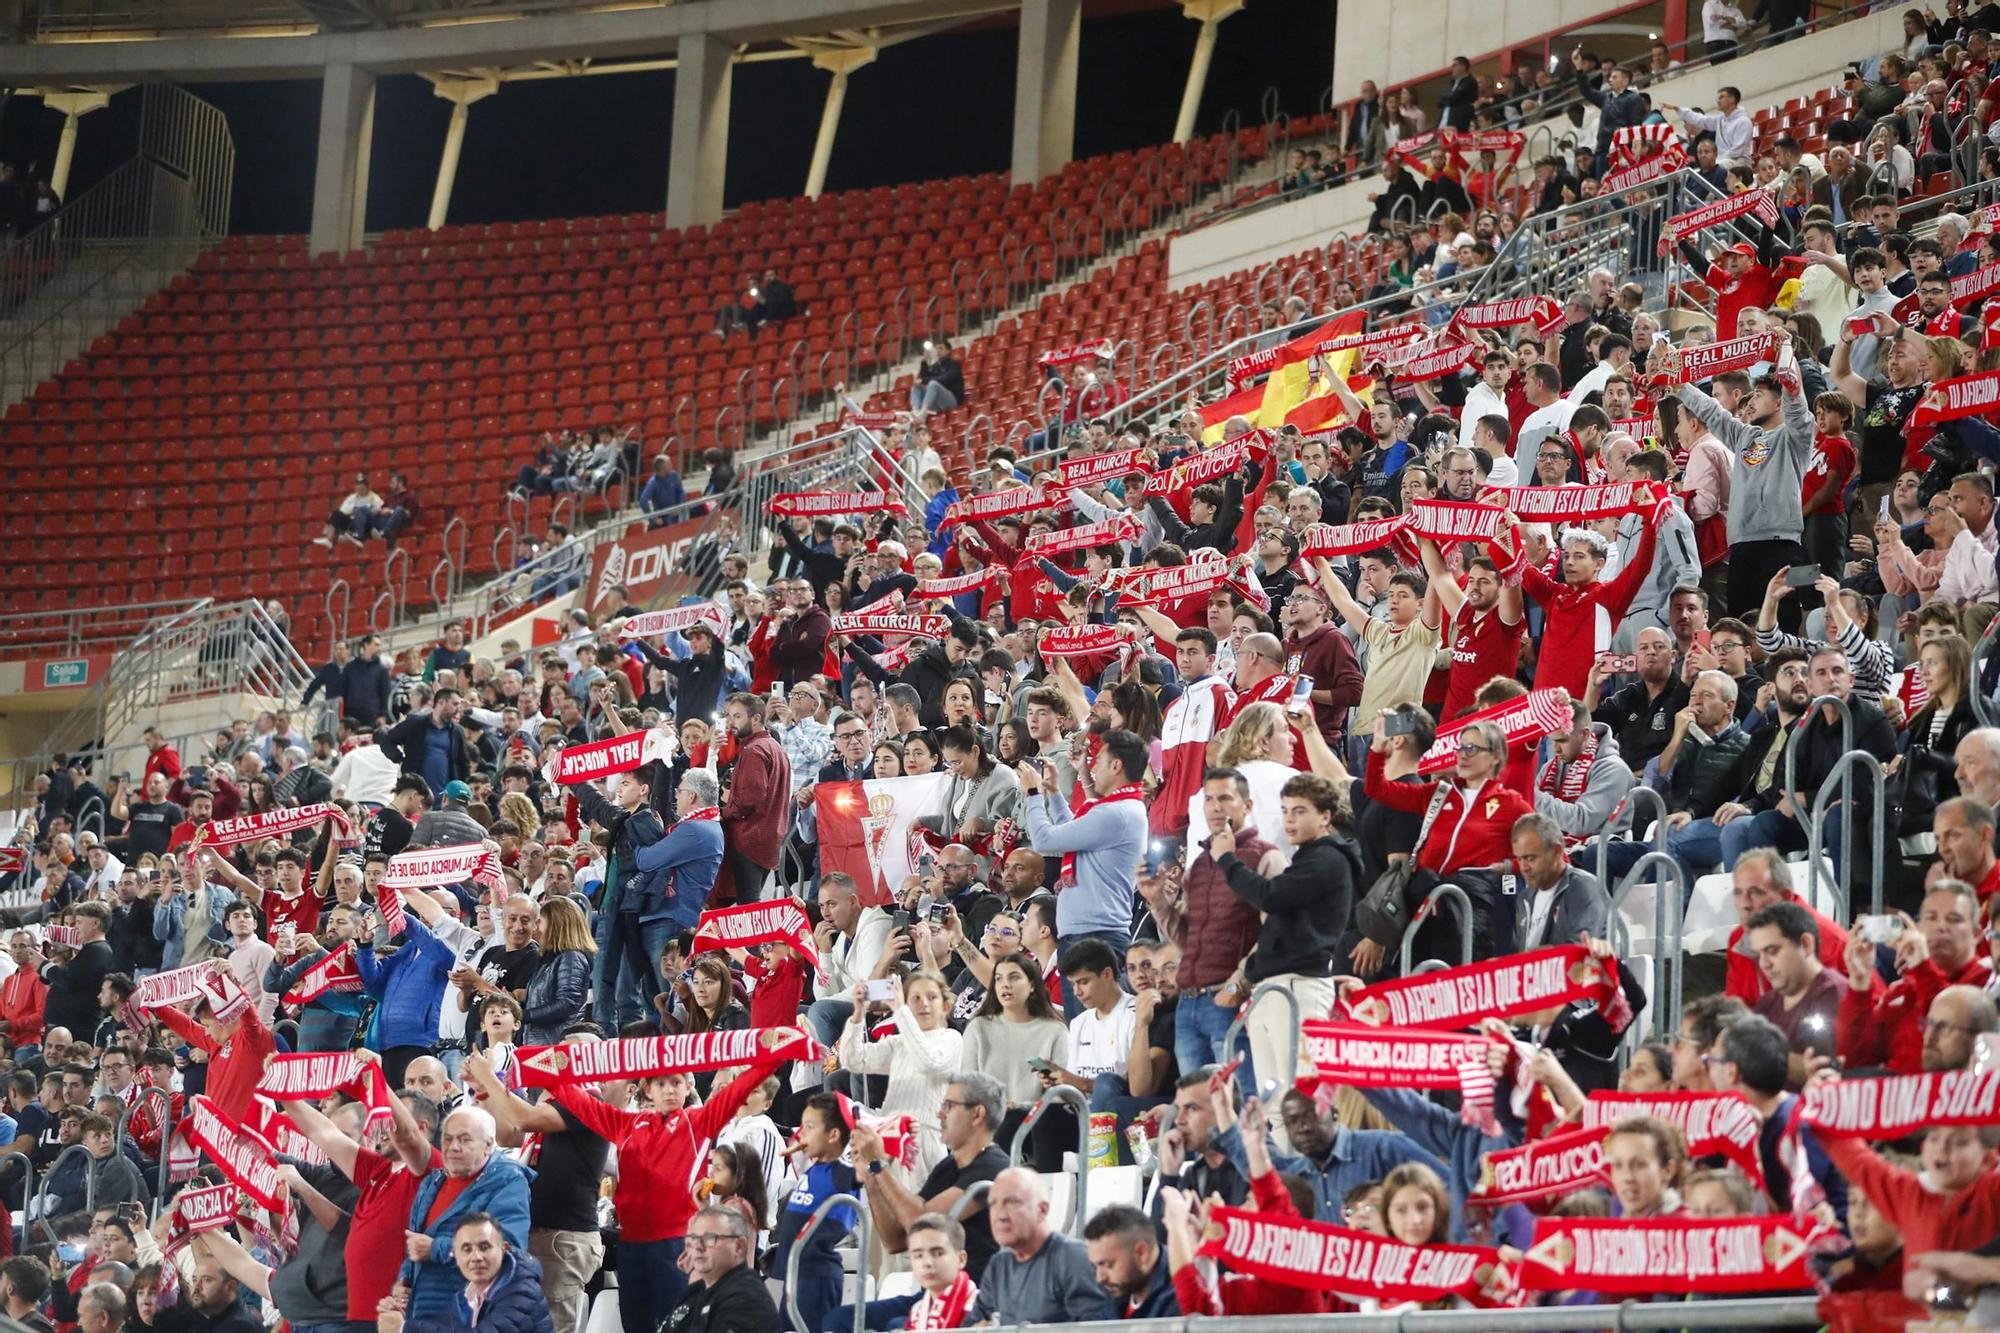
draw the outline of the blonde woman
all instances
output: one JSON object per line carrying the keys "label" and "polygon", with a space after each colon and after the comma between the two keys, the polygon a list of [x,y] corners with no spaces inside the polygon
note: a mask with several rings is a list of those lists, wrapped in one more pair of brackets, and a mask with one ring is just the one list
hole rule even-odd
{"label": "blonde woman", "polygon": [[[1326,744],[1317,727],[1295,727],[1280,704],[1255,703],[1245,706],[1211,748],[1210,764],[1242,773],[1251,790],[1251,823],[1261,838],[1288,859],[1293,847],[1285,836],[1280,815],[1282,786],[1303,771],[1311,771],[1346,787],[1351,776]],[[1201,809],[1201,795],[1198,790],[1189,802],[1190,827],[1206,828]],[[1186,862],[1191,866],[1201,850],[1196,840],[1190,840]]]}
{"label": "blonde woman", "polygon": [[592,964],[597,949],[581,909],[567,897],[552,897],[541,905],[539,921],[541,957],[525,991],[523,1045],[548,1045],[558,1043],[564,1030],[583,1016],[589,993]]}

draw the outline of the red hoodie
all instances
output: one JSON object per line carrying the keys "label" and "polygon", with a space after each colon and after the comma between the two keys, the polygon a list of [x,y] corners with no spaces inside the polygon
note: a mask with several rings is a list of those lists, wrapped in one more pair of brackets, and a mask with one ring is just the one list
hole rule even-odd
{"label": "red hoodie", "polygon": [[[1246,1274],[1222,1272],[1213,1288],[1203,1282],[1197,1264],[1188,1264],[1173,1273],[1174,1288],[1184,1316],[1323,1314],[1331,1310],[1331,1295],[1260,1280]],[[1300,1216],[1275,1170],[1251,1178],[1252,1195],[1257,1211],[1279,1217],[1296,1218]]]}
{"label": "red hoodie", "polygon": [[[1928,957],[1885,989],[1878,978],[1867,990],[1849,990],[1841,1000],[1838,1024],[1838,1054],[1848,1070],[1882,1065],[1899,1074],[1922,1073],[1923,1035],[1919,1025],[1937,994],[1948,986],[1962,984],[1983,990],[1992,974],[1991,960],[1981,954],[1953,975],[1947,975]],[[1993,1237],[1990,1232],[1985,1238],[1966,1248],[1975,1248]]]}
{"label": "red hoodie", "polygon": [[198,1021],[173,1006],[152,1010],[162,1023],[183,1037],[192,1046],[208,1053],[210,1062],[206,1083],[206,1095],[220,1109],[237,1121],[249,1121],[254,1109],[255,1089],[269,1057],[276,1053],[276,1041],[270,1029],[262,1022],[254,1004],[246,1007],[234,1034],[218,1045]]}

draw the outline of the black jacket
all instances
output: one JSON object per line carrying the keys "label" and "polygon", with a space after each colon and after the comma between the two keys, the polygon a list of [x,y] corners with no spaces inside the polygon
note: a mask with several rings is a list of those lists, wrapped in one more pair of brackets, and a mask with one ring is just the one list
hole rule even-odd
{"label": "black jacket", "polygon": [[979,695],[979,677],[976,664],[970,656],[956,665],[950,662],[942,642],[932,644],[908,663],[901,673],[900,682],[914,687],[920,696],[919,715],[925,726],[934,728],[946,725],[942,707],[942,697],[949,681],[964,677],[975,684],[975,698]]}
{"label": "black jacket", "polygon": [[[1423,191],[1407,170],[1399,169],[1396,175],[1377,196],[1368,227],[1369,232],[1382,232],[1388,230],[1391,221],[1401,221],[1405,212],[1413,218],[1421,214],[1414,208]],[[1399,212],[1398,205],[1405,198],[1414,207]]]}
{"label": "black jacket", "polygon": [[[1164,497],[1154,496],[1149,501],[1150,510],[1160,521],[1166,540],[1180,546],[1188,553],[1204,548],[1211,548],[1230,556],[1236,547],[1235,533],[1242,520],[1245,483],[1240,475],[1232,474],[1223,482],[1224,498],[1211,521],[1201,525],[1190,525],[1182,521]],[[1250,485],[1254,488],[1258,478],[1258,465],[1252,463]]]}
{"label": "black jacket", "polygon": [[1233,892],[1265,915],[1255,950],[1248,961],[1247,976],[1253,983],[1289,973],[1320,977],[1336,975],[1346,961],[1339,947],[1348,929],[1363,873],[1359,852],[1349,840],[1336,834],[1298,847],[1290,867],[1270,880],[1229,853],[1218,862]]}
{"label": "black jacket", "polygon": [[790,522],[782,520],[776,528],[788,559],[796,564],[813,587],[816,600],[823,605],[827,588],[844,580],[847,561],[829,551],[818,551],[805,542]]}
{"label": "black jacket", "polygon": [[674,1309],[664,1325],[665,1333],[778,1333],[785,1327],[763,1280],[748,1266],[738,1266],[711,1288],[705,1283],[690,1283],[681,1304]]}
{"label": "black jacket", "polygon": [[46,963],[40,973],[48,988],[45,1009],[47,1027],[66,1026],[73,1035],[94,1033],[102,1016],[98,1000],[101,983],[116,967],[112,947],[102,939],[81,947],[69,964]]}
{"label": "black jacket", "polygon": [[[385,755],[400,765],[403,776],[423,776],[423,762],[426,746],[426,732],[432,727],[432,714],[428,711],[413,714],[379,736],[377,743]],[[472,771],[471,751],[463,730],[456,722],[447,725],[450,736],[448,751],[448,780],[468,780]],[[433,791],[434,801],[439,794]]]}
{"label": "black jacket", "polygon": [[317,669],[301,701],[302,707],[310,705],[318,694],[323,692],[330,701],[343,700],[345,692],[346,666],[329,660]]}
{"label": "black jacket", "polygon": [[[1841,721],[1827,722],[1822,712],[1816,708],[1792,743],[1797,749],[1795,775],[1800,793],[1795,801],[1802,826],[1819,790],[1845,751]],[[1886,765],[1896,754],[1895,732],[1879,707],[1850,698],[1855,748],[1872,754]],[[1861,821],[1872,808],[1872,787],[1858,778],[1853,785],[1857,812],[1847,827],[1861,829],[1866,827]]]}
{"label": "black jacket", "polygon": [[637,849],[659,841],[666,833],[659,814],[647,804],[628,812],[611,802],[586,783],[565,788],[578,802],[581,816],[610,832],[618,879],[602,902],[603,909],[626,914],[638,914],[656,904],[669,871],[643,872],[637,864]]}
{"label": "black jacket", "polygon": [[342,697],[346,717],[360,723],[370,723],[386,717],[391,686],[390,672],[379,656],[371,661],[358,657],[350,660],[343,669]]}
{"label": "black jacket", "polygon": [[1462,131],[1472,128],[1474,106],[1479,96],[1479,86],[1476,78],[1469,74],[1461,77],[1454,77],[1440,97],[1439,127]]}
{"label": "black jacket", "polygon": [[945,356],[919,367],[918,384],[937,383],[952,395],[963,406],[966,401],[962,364],[956,358]]}
{"label": "black jacket", "polygon": [[666,671],[677,683],[674,711],[677,723],[697,717],[706,720],[720,711],[726,668],[725,654],[720,643],[711,635],[712,651],[707,654],[676,658],[661,653],[641,640],[634,642],[648,664]]}
{"label": "black jacket", "polygon": [[[274,1298],[290,1319],[300,1323],[345,1323],[348,1287],[345,1248],[350,1229],[345,1215],[331,1231],[318,1223],[309,1210],[301,1210],[297,1252],[274,1271],[270,1280]],[[345,1213],[351,1210],[358,1194],[352,1182],[332,1166],[303,1165],[299,1169],[308,1181]]]}

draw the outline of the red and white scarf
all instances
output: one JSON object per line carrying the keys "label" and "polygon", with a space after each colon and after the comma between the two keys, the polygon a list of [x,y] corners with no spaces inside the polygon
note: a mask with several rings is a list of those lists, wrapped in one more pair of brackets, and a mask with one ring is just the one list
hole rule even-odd
{"label": "red and white scarf", "polygon": [[620,639],[634,639],[683,632],[698,627],[707,629],[719,637],[727,629],[727,617],[722,608],[712,602],[704,601],[696,604],[654,611],[631,617],[624,621],[618,632]]}
{"label": "red and white scarf", "polygon": [[1584,1290],[1613,1295],[1651,1295],[1663,1292],[1728,1293],[1765,1293],[1805,1287],[1812,1282],[1806,1263],[1810,1235],[1787,1217],[1700,1219],[1680,1217],[1633,1219],[1539,1218],[1520,1270],[1521,1285],[1530,1290]]}
{"label": "red and white scarf", "polygon": [[[1666,230],[1680,239],[1686,239],[1703,231],[1750,214],[1767,229],[1776,228],[1779,218],[1776,201],[1769,192],[1759,189],[1752,189],[1728,198],[1715,200],[1669,219]],[[1658,253],[1663,256],[1672,253],[1673,244],[1663,235],[1658,245]]]}
{"label": "red and white scarf", "polygon": [[1471,329],[1476,330],[1508,328],[1524,323],[1532,323],[1545,338],[1562,327],[1565,319],[1562,305],[1546,294],[1460,306],[1446,325],[1447,329]]}
{"label": "red and white scarf", "polygon": [[1811,1127],[1821,1138],[1899,1139],[1924,1128],[1952,1126],[1987,1126],[2000,1120],[2000,1071],[1959,1070],[1868,1079],[1850,1079],[1811,1085],[1803,1093],[1798,1123]]}
{"label": "red and white scarf", "polygon": [[1211,1208],[1200,1255],[1223,1262],[1232,1271],[1291,1288],[1335,1293],[1352,1299],[1373,1298],[1387,1305],[1461,1298],[1478,1307],[1512,1304],[1518,1282],[1495,1248],[1448,1245],[1411,1246],[1371,1233],[1299,1218],[1274,1216],[1230,1207]]}
{"label": "red and white scarf", "polygon": [[154,974],[140,979],[127,1004],[135,1011],[176,1006],[193,1000],[201,996],[200,978],[214,971],[211,963],[201,963]]}
{"label": "red and white scarf", "polygon": [[266,1209],[282,1210],[287,1194],[268,1151],[249,1134],[243,1125],[225,1113],[204,1095],[196,1094],[187,1098],[187,1113],[175,1132],[189,1145],[200,1150],[237,1186]]}
{"label": "red and white scarf", "polygon": [[692,954],[734,948],[748,949],[767,943],[784,943],[796,950],[817,969],[819,962],[817,946],[809,920],[797,900],[786,897],[774,900],[706,910],[700,917],[691,946]]}
{"label": "red and white scarf", "polygon": [[1663,121],[1638,125],[1621,127],[1614,131],[1610,141],[1610,159],[1613,166],[1623,166],[1630,163],[1645,161],[1680,144],[1681,138],[1671,125]]}
{"label": "red and white scarf", "polygon": [[1621,516],[1629,512],[1651,513],[1664,491],[1654,482],[1624,482],[1593,486],[1530,486],[1502,488],[1487,492],[1488,496],[1526,522],[1568,523]]}
{"label": "red and white scarf", "polygon": [[1250,450],[1245,441],[1247,437],[1207,449],[1148,477],[1144,492],[1149,496],[1170,497],[1238,471],[1250,459]]}
{"label": "red and white scarf", "polygon": [[832,632],[843,635],[886,637],[915,637],[941,639],[950,632],[951,618],[941,614],[886,612],[840,613],[832,618]]}
{"label": "red and white scarf", "polygon": [[1088,656],[1115,651],[1132,643],[1130,635],[1118,626],[1087,624],[1044,630],[1037,640],[1036,651],[1043,658]]}
{"label": "red and white scarf", "polygon": [[1084,363],[1093,363],[1110,357],[1114,350],[1114,343],[1109,338],[1100,338],[1081,344],[1047,350],[1038,357],[1037,364],[1044,367],[1060,367]]}
{"label": "red and white scarf", "polygon": [[881,490],[860,493],[786,492],[774,496],[768,506],[768,513],[782,517],[820,517],[867,513],[904,512],[905,507],[902,501]]}
{"label": "red and white scarf", "polygon": [[497,855],[482,844],[458,844],[422,850],[400,853],[391,858],[380,886],[384,915],[389,915],[388,901],[394,890],[414,890],[445,886],[471,881],[492,886],[505,883]]}
{"label": "red and white scarf", "polygon": [[1696,383],[1729,371],[1742,370],[1772,359],[1775,353],[1775,338],[1771,333],[1761,333],[1687,348],[1681,354],[1680,375],[1659,377],[1649,375],[1645,377],[1650,388],[1655,379],[1664,380],[1665,384]]}
{"label": "red and white scarf", "polygon": [[1488,347],[1483,343],[1452,340],[1439,344],[1416,347],[1410,355],[1389,367],[1398,381],[1417,382],[1429,381],[1481,365]]}
{"label": "red and white scarf", "polygon": [[1035,534],[1027,539],[1023,548],[1022,563],[1074,551],[1135,541],[1141,535],[1142,527],[1139,517],[1125,511],[1108,519],[1081,526]]}
{"label": "red and white scarf", "polygon": [[1479,722],[1491,723],[1501,728],[1510,749],[1552,735],[1567,733],[1573,724],[1572,710],[1562,691],[1554,689],[1537,689],[1524,696],[1463,716],[1437,732],[1432,745],[1419,760],[1419,772],[1426,775],[1444,772],[1454,767],[1460,739],[1468,726]]}
{"label": "red and white scarf", "polygon": [[766,1028],[700,1032],[657,1037],[617,1039],[579,1045],[523,1047],[516,1052],[521,1086],[549,1088],[703,1071],[783,1061],[822,1061],[827,1051],[811,1036],[799,1030]]}
{"label": "red and white scarf", "polygon": [[1681,1092],[1629,1093],[1606,1090],[1591,1093],[1584,1104],[1582,1122],[1586,1127],[1608,1127],[1633,1116],[1653,1116],[1680,1129],[1690,1157],[1722,1156],[1740,1168],[1758,1191],[1765,1185],[1759,1142],[1761,1122],[1747,1100],[1735,1092]]}
{"label": "red and white scarf", "polygon": [[245,1130],[274,1153],[299,1159],[315,1165],[329,1165],[330,1158],[290,1118],[261,1098],[252,1103],[250,1119],[244,1123]]}
{"label": "red and white scarf", "polygon": [[190,1244],[195,1235],[223,1229],[234,1224],[241,1192],[236,1185],[224,1184],[183,1190],[176,1197],[166,1241],[162,1248],[165,1255],[172,1256]]}
{"label": "red and white scarf", "polygon": [[1445,545],[1469,541],[1484,542],[1494,540],[1504,512],[1493,504],[1427,499],[1413,500],[1408,508],[1409,532]]}
{"label": "red and white scarf", "polygon": [[1161,605],[1226,587],[1240,593],[1247,600],[1268,610],[1270,600],[1258,584],[1249,556],[1226,558],[1212,552],[1179,566],[1134,571],[1135,577],[1125,580],[1120,588],[1120,605]]}
{"label": "red and white scarf", "polygon": [[[1125,801],[1138,801],[1143,803],[1147,795],[1144,783],[1132,783],[1117,788],[1103,796],[1082,801],[1074,809],[1073,818],[1079,820],[1094,809],[1116,802]],[[1076,860],[1078,852],[1064,853],[1060,871],[1057,889],[1059,893],[1076,882]]]}
{"label": "red and white scarf", "polygon": [[364,1061],[351,1051],[334,1053],[280,1054],[271,1057],[254,1090],[274,1102],[323,1098],[337,1092],[353,1094],[366,1106],[365,1131],[393,1120],[389,1086],[379,1061]]}
{"label": "red and white scarf", "polygon": [[1335,1015],[1365,1025],[1454,1030],[1470,1027],[1489,1017],[1503,1019],[1587,1000],[1593,1002],[1616,1030],[1625,1026],[1616,1016],[1620,1008],[1629,1022],[1629,1005],[1625,1003],[1616,968],[1609,959],[1600,961],[1583,945],[1565,945],[1385,982],[1352,991],[1336,1006]]}
{"label": "red and white scarf", "polygon": [[332,821],[336,837],[352,836],[346,813],[331,802],[320,803],[210,821],[196,829],[193,840],[197,846],[223,847],[242,844],[267,838],[284,837],[301,830],[315,827],[324,822]]}
{"label": "red and white scarf", "polygon": [[1135,473],[1150,475],[1153,469],[1151,452],[1141,447],[1067,460],[1057,468],[1057,483],[1065,489],[1089,486],[1109,480],[1125,478]]}
{"label": "red and white scarf", "polygon": [[[1543,769],[1537,784],[1537,792],[1548,793],[1564,804],[1574,804],[1582,798],[1588,786],[1591,769],[1597,755],[1600,738],[1594,726],[1586,732],[1583,745],[1577,758],[1566,763],[1555,755]],[[1588,841],[1588,835],[1564,834],[1565,846],[1578,846]]]}
{"label": "red and white scarf", "polygon": [[355,958],[355,945],[350,940],[315,962],[301,973],[293,987],[282,998],[285,1005],[306,1006],[329,992],[358,992],[364,987]]}
{"label": "red and white scarf", "polygon": [[987,566],[970,573],[948,578],[919,580],[911,597],[915,600],[950,598],[966,593],[998,587],[1003,571],[999,566]]}
{"label": "red and white scarf", "polygon": [[944,1293],[925,1293],[908,1313],[906,1327],[915,1330],[947,1330],[960,1328],[977,1298],[978,1290],[967,1273],[961,1271]]}
{"label": "red and white scarf", "polygon": [[1461,1085],[1460,1068],[1472,1060],[1484,1061],[1488,1043],[1484,1035],[1401,1027],[1391,1027],[1309,1018],[1302,1024],[1302,1041],[1314,1067],[1313,1079],[1358,1088],[1380,1087],[1449,1088]]}
{"label": "red and white scarf", "polygon": [[1496,1206],[1512,1203],[1530,1203],[1564,1196],[1609,1182],[1601,1145],[1609,1133],[1608,1127],[1571,1129],[1509,1149],[1483,1155],[1480,1177],[1467,1199],[1467,1203]]}
{"label": "red and white scarf", "polygon": [[1339,525],[1314,524],[1301,537],[1300,560],[1308,562],[1314,559],[1361,554],[1380,548],[1409,527],[1411,521],[1405,516]]}
{"label": "red and white scarf", "polygon": [[1995,262],[1953,279],[1951,286],[1951,301],[1954,307],[1963,307],[1983,299],[1996,291],[2000,291],[2000,262]]}
{"label": "red and white scarf", "polygon": [[2000,369],[1949,379],[1934,383],[1915,407],[1910,424],[1918,426],[1934,426],[1942,422],[1974,416],[1990,416],[2000,411]]}
{"label": "red and white scarf", "polygon": [[948,506],[941,518],[939,528],[941,532],[960,523],[978,520],[989,521],[1004,517],[1017,517],[1057,507],[1065,502],[1063,497],[1050,495],[1039,488],[1023,486],[967,497]]}
{"label": "red and white scarf", "polygon": [[656,729],[633,732],[586,744],[565,746],[556,752],[543,771],[558,786],[587,782],[634,770],[651,761],[671,762],[678,743],[669,732]]}
{"label": "red and white scarf", "polygon": [[1689,160],[1686,152],[1677,139],[1667,145],[1665,150],[1606,174],[1600,181],[1599,198],[1657,181],[1684,168]]}

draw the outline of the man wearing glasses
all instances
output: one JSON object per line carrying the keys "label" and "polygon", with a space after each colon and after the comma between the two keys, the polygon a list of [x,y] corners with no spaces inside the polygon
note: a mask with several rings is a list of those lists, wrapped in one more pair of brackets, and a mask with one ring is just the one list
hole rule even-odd
{"label": "man wearing glasses", "polygon": [[1845,958],[1850,988],[1841,1005],[1838,1050],[1845,1068],[1852,1070],[1880,1066],[1898,1074],[1923,1072],[1929,1036],[1926,1021],[1934,1002],[1948,987],[1965,986],[1983,990],[1992,977],[1992,963],[1979,949],[1983,915],[1974,889],[1961,881],[1941,878],[1924,897],[1915,930],[1906,928],[1892,946],[1899,980],[1884,988],[1878,974],[1878,946],[1860,930],[1851,935]]}
{"label": "man wearing glasses", "polygon": [[748,1220],[735,1209],[712,1204],[701,1209],[691,1221],[686,1238],[687,1267],[692,1280],[683,1299],[670,1315],[665,1326],[673,1333],[777,1333],[784,1326],[770,1294],[749,1263],[752,1239]]}
{"label": "man wearing glasses", "polygon": [[[1714,622],[1708,647],[1705,651],[1691,642],[1684,644],[1681,671],[1682,680],[1692,687],[1700,672],[1718,670],[1727,675],[1736,686],[1737,696],[1733,709],[1735,720],[1747,729],[1754,729],[1758,724],[1753,718],[1761,719],[1761,694],[1766,682],[1751,666],[1749,650],[1754,634],[1742,620],[1726,617]],[[1678,614],[1681,598],[1677,594],[1675,611],[1677,639],[1679,629]]]}

